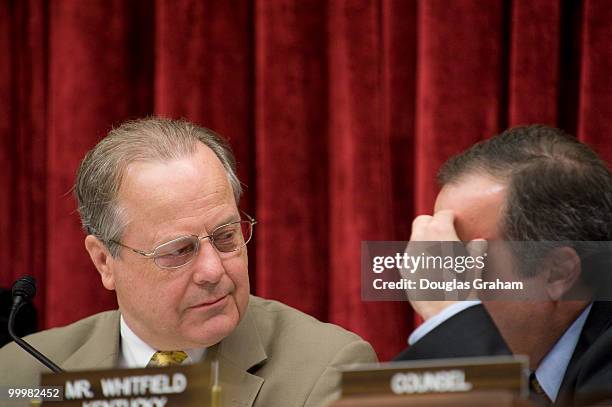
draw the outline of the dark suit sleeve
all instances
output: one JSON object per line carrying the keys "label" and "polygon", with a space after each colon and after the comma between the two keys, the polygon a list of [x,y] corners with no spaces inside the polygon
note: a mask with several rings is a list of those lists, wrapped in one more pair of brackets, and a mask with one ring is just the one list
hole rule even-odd
{"label": "dark suit sleeve", "polygon": [[451,317],[435,328],[417,342],[400,353],[395,359],[396,361],[407,360],[469,357],[499,355],[510,355],[510,351],[485,308],[480,304],[468,308]]}

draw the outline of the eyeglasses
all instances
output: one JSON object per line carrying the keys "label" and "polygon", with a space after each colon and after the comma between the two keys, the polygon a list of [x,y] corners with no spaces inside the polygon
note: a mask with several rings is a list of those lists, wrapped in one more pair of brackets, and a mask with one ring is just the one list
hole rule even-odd
{"label": "eyeglasses", "polygon": [[130,247],[120,242],[113,240],[111,242],[130,250],[145,257],[152,258],[158,267],[166,269],[175,269],[184,266],[193,260],[199,251],[200,245],[200,241],[208,238],[217,251],[221,253],[233,252],[239,250],[247,244],[252,237],[253,231],[253,227],[257,222],[255,219],[243,212],[243,213],[249,220],[242,220],[229,223],[219,226],[213,230],[211,234],[203,236],[191,235],[182,236],[157,246],[152,252],[148,252]]}

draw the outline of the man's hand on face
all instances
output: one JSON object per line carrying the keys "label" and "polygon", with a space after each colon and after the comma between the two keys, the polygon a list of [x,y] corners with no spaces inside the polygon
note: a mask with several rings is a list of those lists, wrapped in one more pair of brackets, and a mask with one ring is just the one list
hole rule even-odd
{"label": "man's hand on face", "polygon": [[[454,222],[455,217],[452,210],[440,210],[432,216],[428,215],[421,215],[415,218],[412,224],[412,230],[410,240],[412,242],[437,241],[440,242],[459,242],[460,240],[455,229]],[[449,306],[459,301],[421,301],[411,300],[409,295],[410,304],[413,308],[424,320],[428,320]],[[482,244],[482,239],[475,239],[467,244],[466,248],[469,254],[473,256],[478,256],[486,249],[486,245]],[[410,252],[410,243],[406,250]],[[481,244],[473,244],[476,240]]]}
{"label": "man's hand on face", "polygon": [[432,216],[428,215],[421,215],[416,217],[412,224],[411,241],[460,241],[454,226],[454,214],[452,210],[440,210]]}

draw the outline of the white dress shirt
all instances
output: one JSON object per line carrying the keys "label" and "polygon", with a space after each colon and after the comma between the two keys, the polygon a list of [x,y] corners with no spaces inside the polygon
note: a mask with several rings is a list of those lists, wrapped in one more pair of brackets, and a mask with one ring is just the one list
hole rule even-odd
{"label": "white dress shirt", "polygon": [[[146,367],[150,360],[157,350],[153,348],[139,338],[129,327],[121,314],[120,321],[121,347],[121,352],[119,360],[119,366],[123,368],[141,368]],[[197,349],[190,349],[184,350],[188,356],[182,364],[191,364],[199,362],[205,354],[206,348],[199,348]]]}

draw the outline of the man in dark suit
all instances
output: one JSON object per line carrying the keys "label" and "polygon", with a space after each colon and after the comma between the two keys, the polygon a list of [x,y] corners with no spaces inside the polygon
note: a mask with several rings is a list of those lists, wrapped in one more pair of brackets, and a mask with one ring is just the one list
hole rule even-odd
{"label": "man in dark suit", "polygon": [[[582,297],[571,301],[564,300],[589,269],[579,242],[612,240],[612,179],[607,165],[588,147],[560,130],[539,125],[509,129],[500,135],[476,145],[445,163],[437,176],[442,188],[437,198],[433,216],[421,215],[413,221],[411,241],[471,241],[483,239],[489,241],[554,242],[543,262],[528,266],[526,259],[515,253],[510,260],[524,279],[538,280],[540,290],[527,301],[482,301],[460,302],[410,301],[425,322],[409,338],[409,347],[398,356],[397,360],[462,357],[507,354],[526,354],[530,359],[532,392],[542,401],[559,405],[583,405],[609,398],[612,393],[612,303]],[[600,267],[598,274],[611,272]]]}

